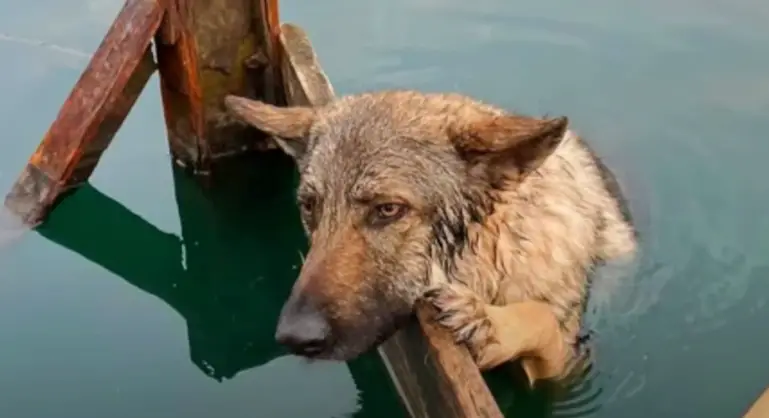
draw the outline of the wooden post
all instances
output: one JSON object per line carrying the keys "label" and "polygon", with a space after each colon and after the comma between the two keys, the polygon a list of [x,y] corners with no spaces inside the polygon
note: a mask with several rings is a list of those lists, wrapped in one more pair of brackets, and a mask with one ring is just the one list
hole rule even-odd
{"label": "wooden post", "polygon": [[[417,319],[381,346],[379,352],[397,388],[403,402],[413,418],[503,418],[502,414],[477,367],[466,348],[455,345],[448,332],[433,325],[432,318],[433,310],[427,306],[418,306]],[[289,24],[282,24],[280,38],[282,61],[282,72],[288,105],[320,106],[334,99],[333,88],[322,70],[308,38],[301,28]]]}
{"label": "wooden post", "polygon": [[6,198],[5,205],[27,224],[35,224],[43,218],[62,194],[86,180],[94,170],[101,156],[122,124],[155,68],[150,46],[151,40],[159,26],[163,15],[162,7],[154,0],[128,0],[122,9],[57,115],[56,119],[52,124]]}
{"label": "wooden post", "polygon": [[199,174],[208,174],[216,160],[256,148],[266,148],[269,142],[254,140],[254,130],[229,117],[223,107],[223,98],[228,94],[236,94],[279,104],[281,98],[275,96],[280,86],[280,79],[274,75],[278,73],[279,63],[274,46],[277,40],[278,26],[278,0],[163,0],[168,11],[156,41],[162,93],[170,150],[175,161]]}
{"label": "wooden post", "polygon": [[747,411],[743,418],[769,418],[769,388],[767,388],[758,398],[751,407]]}
{"label": "wooden post", "polygon": [[467,349],[456,345],[448,332],[435,325],[432,319],[435,313],[434,308],[420,304],[417,308],[417,320],[399,332],[379,348],[380,354],[412,418],[503,418],[501,411]]}

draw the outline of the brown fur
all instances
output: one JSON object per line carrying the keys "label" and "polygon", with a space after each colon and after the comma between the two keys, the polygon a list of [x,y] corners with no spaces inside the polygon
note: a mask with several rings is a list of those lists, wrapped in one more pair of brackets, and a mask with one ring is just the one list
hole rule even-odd
{"label": "brown fur", "polygon": [[483,370],[520,357],[531,380],[563,376],[573,356],[572,349],[579,328],[590,272],[596,263],[634,253],[636,237],[610,174],[582,140],[567,129],[567,118],[542,119],[512,114],[457,94],[427,94],[411,91],[387,91],[344,97],[322,108],[280,108],[242,98],[229,97],[226,104],[239,118],[276,137],[282,148],[296,159],[301,175],[298,196],[304,224],[311,241],[310,252],[284,311],[309,299],[330,325],[332,340],[314,357],[348,360],[368,350],[391,335],[412,312],[415,300],[424,296],[440,310],[437,320],[453,332],[457,340],[468,345]]}

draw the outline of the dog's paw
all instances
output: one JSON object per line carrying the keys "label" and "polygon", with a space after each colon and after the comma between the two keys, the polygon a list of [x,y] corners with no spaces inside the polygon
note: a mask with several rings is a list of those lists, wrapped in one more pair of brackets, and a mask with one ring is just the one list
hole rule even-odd
{"label": "dog's paw", "polygon": [[476,355],[492,342],[493,336],[492,325],[486,313],[484,302],[468,288],[462,285],[441,283],[432,287],[424,293],[424,299],[437,309],[436,321],[452,333],[456,342],[462,344],[466,344],[472,353]]}

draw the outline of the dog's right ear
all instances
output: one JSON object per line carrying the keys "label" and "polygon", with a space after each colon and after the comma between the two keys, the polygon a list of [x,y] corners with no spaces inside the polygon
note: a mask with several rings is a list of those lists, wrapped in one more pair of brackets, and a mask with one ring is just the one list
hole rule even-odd
{"label": "dog's right ear", "polygon": [[481,176],[493,184],[503,180],[519,180],[537,169],[555,150],[563,140],[567,129],[568,120],[565,116],[552,119],[539,119],[530,117],[513,115],[488,115],[482,114],[469,118],[465,118],[450,127],[449,136],[458,152],[470,165],[471,172]]}
{"label": "dog's right ear", "polygon": [[316,113],[314,109],[309,107],[279,107],[259,101],[237,96],[229,95],[225,98],[225,104],[229,111],[245,122],[270,135],[274,136],[278,144],[284,151],[295,159],[300,159],[306,151],[306,145],[310,129],[316,118]]}

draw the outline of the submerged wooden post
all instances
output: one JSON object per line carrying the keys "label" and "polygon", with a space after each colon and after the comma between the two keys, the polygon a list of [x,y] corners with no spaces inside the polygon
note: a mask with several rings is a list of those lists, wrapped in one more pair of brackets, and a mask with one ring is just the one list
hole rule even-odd
{"label": "submerged wooden post", "polygon": [[278,30],[278,0],[164,0],[168,10],[157,38],[157,51],[165,116],[171,153],[176,162],[199,174],[208,174],[214,161],[255,148],[266,146],[267,141],[254,141],[254,131],[229,117],[223,107],[223,99],[228,93],[259,99],[279,105],[276,95],[281,81],[274,76],[278,74],[279,62],[275,52]]}
{"label": "submerged wooden post", "polygon": [[101,156],[124,121],[154,70],[155,65],[150,48],[151,41],[161,22],[164,9],[154,0],[128,0],[112,25],[36,150],[33,154],[6,198],[5,204],[14,213],[20,216],[26,224],[34,224],[41,220],[62,194],[85,181],[94,170]]}
{"label": "submerged wooden post", "polygon": [[[417,309],[417,319],[381,346],[379,352],[384,362],[404,404],[413,418],[502,418],[503,415],[467,349],[454,344],[450,334],[434,325],[432,319],[433,310],[429,307],[420,305]],[[335,99],[332,86],[321,68],[307,36],[298,26],[282,24],[280,34],[282,69],[286,98],[289,105],[321,106]]]}

